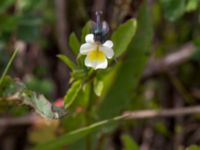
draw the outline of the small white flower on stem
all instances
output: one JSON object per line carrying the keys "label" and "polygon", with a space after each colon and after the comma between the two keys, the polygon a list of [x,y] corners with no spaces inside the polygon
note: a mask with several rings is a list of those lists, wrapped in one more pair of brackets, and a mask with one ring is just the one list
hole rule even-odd
{"label": "small white flower on stem", "polygon": [[107,68],[108,64],[108,60],[106,59],[111,59],[113,57],[114,53],[113,48],[112,50],[113,44],[114,43],[110,40],[105,41],[103,44],[94,40],[94,34],[87,34],[85,38],[86,43],[82,44],[80,48],[80,54],[85,55],[86,55],[85,61],[85,65],[88,67],[90,67],[96,70],[97,69],[103,69]]}

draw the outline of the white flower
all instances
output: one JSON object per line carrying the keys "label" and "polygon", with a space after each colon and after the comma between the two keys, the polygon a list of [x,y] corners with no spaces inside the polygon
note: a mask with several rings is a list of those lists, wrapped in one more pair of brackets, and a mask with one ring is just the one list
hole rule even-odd
{"label": "white flower", "polygon": [[110,40],[108,40],[102,44],[99,42],[95,42],[93,34],[87,34],[85,38],[86,43],[82,44],[80,48],[80,54],[85,55],[86,55],[85,61],[85,65],[88,67],[91,67],[95,69],[103,69],[107,68],[108,64],[107,58],[110,59],[113,57],[114,53],[112,48],[113,46],[113,42]]}

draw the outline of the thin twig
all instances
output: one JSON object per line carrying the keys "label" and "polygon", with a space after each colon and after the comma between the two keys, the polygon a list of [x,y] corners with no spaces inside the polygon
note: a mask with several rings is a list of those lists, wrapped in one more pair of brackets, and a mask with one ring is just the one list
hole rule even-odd
{"label": "thin twig", "polygon": [[10,117],[0,118],[0,124],[1,128],[3,126],[10,126],[25,125],[32,125],[36,123],[38,119],[38,117],[41,118],[35,114],[28,114],[28,115],[20,117],[17,117],[13,118],[15,117]]}
{"label": "thin twig", "polygon": [[171,109],[157,110],[146,110],[142,111],[126,112],[124,113],[123,116],[125,119],[143,119],[163,117],[175,117],[179,116],[195,114],[196,113],[200,113],[200,106],[190,106],[192,107],[187,107]]}
{"label": "thin twig", "polygon": [[[73,60],[75,60],[74,56],[73,55],[68,46],[67,40],[68,42],[69,28],[69,24],[67,23],[68,19],[67,10],[68,0],[55,0],[56,13],[57,19],[56,23],[57,37],[59,49],[61,53],[65,54],[70,58]],[[61,89],[57,89],[57,93],[58,95],[62,95],[65,93],[66,85],[69,79],[69,70],[66,69],[64,64],[62,63],[58,63],[57,69],[55,75],[55,77],[59,88]]]}
{"label": "thin twig", "polygon": [[[200,113],[200,106],[193,106],[189,107],[186,107],[173,109],[155,110],[151,110],[133,111],[123,113],[123,115],[114,118],[117,118],[117,120],[126,119],[124,120],[137,119],[148,119],[162,117],[175,117],[180,116],[189,115],[197,113]],[[5,126],[20,125],[29,124],[27,125],[37,124],[39,119],[39,122],[46,122],[40,120],[46,120],[34,113],[31,114],[25,116],[14,118],[0,118],[0,126]]]}
{"label": "thin twig", "polygon": [[104,12],[105,6],[105,2],[107,1],[103,0],[94,0],[93,7],[92,9],[95,13],[96,11],[100,11]]}
{"label": "thin twig", "polygon": [[0,127],[4,127],[17,126],[27,125],[34,126],[38,126],[52,124],[52,123],[54,124],[60,122],[57,120],[53,119],[49,119],[41,117],[41,116],[34,112],[30,113],[26,115],[19,117],[1,117],[0,120]]}
{"label": "thin twig", "polygon": [[11,66],[11,65],[15,58],[18,52],[18,49],[16,49],[13,53],[7,65],[6,66],[6,67],[1,77],[0,78],[0,85],[1,85],[4,79],[7,74],[9,69]]}
{"label": "thin twig", "polygon": [[57,31],[57,35],[58,43],[60,51],[64,54],[66,54],[71,58],[73,58],[73,56],[71,52],[70,52],[68,47],[67,44],[68,38],[67,38],[69,33],[68,32],[69,24],[67,23],[68,17],[66,13],[67,13],[66,9],[68,2],[67,0],[55,0],[56,12],[57,18],[56,27]]}
{"label": "thin twig", "polygon": [[143,77],[142,79],[145,80],[151,77],[161,73],[166,72],[171,68],[175,67],[185,62],[191,58],[194,54],[196,50],[195,46],[192,43],[188,43],[184,45],[179,49],[172,53],[168,55],[163,58],[159,59],[156,59],[154,58],[150,60],[144,72]]}

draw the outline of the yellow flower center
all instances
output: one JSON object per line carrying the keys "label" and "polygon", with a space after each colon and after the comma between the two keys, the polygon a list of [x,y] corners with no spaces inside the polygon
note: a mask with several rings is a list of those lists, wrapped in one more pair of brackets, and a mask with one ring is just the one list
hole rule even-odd
{"label": "yellow flower center", "polygon": [[88,57],[90,61],[96,61],[101,62],[105,60],[105,54],[101,51],[97,49],[98,50],[94,50],[88,53]]}

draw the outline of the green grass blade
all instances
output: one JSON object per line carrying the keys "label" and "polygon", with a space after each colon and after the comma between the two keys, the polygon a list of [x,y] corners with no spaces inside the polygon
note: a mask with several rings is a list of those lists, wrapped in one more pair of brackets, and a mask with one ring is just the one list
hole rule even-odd
{"label": "green grass blade", "polygon": [[[149,56],[151,46],[152,36],[153,33],[151,19],[147,3],[144,1],[139,10],[137,24],[138,26],[135,35],[132,39],[126,51],[125,56],[122,60],[119,61],[116,67],[118,67],[114,75],[111,80],[111,85],[106,92],[105,96],[102,98],[100,106],[98,112],[99,115],[102,120],[109,118],[111,118],[118,115],[125,110],[130,107],[131,103],[132,96],[138,84],[141,77],[146,64],[147,60]],[[123,38],[125,37],[120,37]]]}
{"label": "green grass blade", "polygon": [[54,140],[50,141],[46,143],[44,143],[33,148],[30,150],[42,150],[46,149],[51,150],[57,150],[64,146],[68,144],[74,143],[74,142],[79,140],[83,138],[89,134],[96,131],[106,125],[110,125],[119,121],[124,118],[122,117],[124,116],[119,116],[111,119],[102,121],[95,123],[83,128],[79,129],[76,130],[65,134],[59,137]]}
{"label": "green grass blade", "polygon": [[1,85],[6,75],[7,74],[10,67],[16,56],[18,52],[18,49],[16,49],[13,53],[7,65],[6,64],[6,68],[4,70],[2,75],[0,79],[0,85]]}

